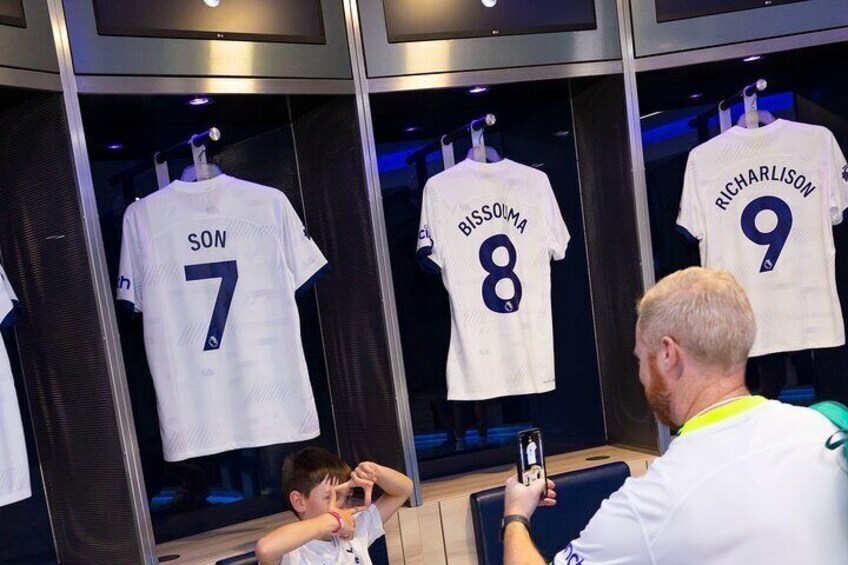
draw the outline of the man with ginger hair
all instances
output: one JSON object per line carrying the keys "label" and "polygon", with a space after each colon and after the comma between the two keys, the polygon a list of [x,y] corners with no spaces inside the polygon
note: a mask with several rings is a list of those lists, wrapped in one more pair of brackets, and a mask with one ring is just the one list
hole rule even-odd
{"label": "man with ginger hair", "polygon": [[[604,503],[580,535],[555,557],[554,565],[718,564],[727,565],[821,563],[848,563],[848,475],[840,464],[841,453],[827,450],[824,444],[837,428],[816,411],[751,396],[744,383],[745,365],[756,331],[753,312],[742,288],[728,272],[693,267],[666,277],[646,293],[638,305],[635,354],[639,361],[639,377],[657,419],[680,432],[666,453],[640,478],[631,478]],[[529,520],[537,505],[548,506],[555,504],[553,485],[540,480],[527,487],[512,478],[507,482],[505,506],[505,565],[546,563],[533,545],[525,520]]]}

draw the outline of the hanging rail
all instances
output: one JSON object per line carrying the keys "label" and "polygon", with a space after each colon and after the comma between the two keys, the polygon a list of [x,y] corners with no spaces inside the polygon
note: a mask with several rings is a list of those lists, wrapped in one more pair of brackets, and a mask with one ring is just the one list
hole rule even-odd
{"label": "hanging rail", "polygon": [[497,120],[495,114],[486,114],[485,116],[474,120],[469,124],[467,124],[416,150],[405,158],[407,165],[411,165],[431,153],[440,150],[443,145],[448,145],[473,131],[478,131],[485,128],[494,126]]}
{"label": "hanging rail", "polygon": [[732,96],[719,102],[717,106],[711,108],[692,118],[689,123],[689,127],[696,127],[701,123],[716,115],[721,111],[729,110],[734,105],[743,100],[747,96],[751,96],[759,92],[765,91],[769,83],[764,79],[759,79],[755,82],[748,85]]}
{"label": "hanging rail", "polygon": [[221,137],[221,131],[216,127],[211,127],[210,129],[201,133],[192,135],[189,139],[179,142],[166,149],[159,152],[155,153],[153,161],[147,160],[143,161],[109,177],[108,180],[112,186],[126,179],[131,179],[148,170],[154,167],[154,162],[160,164],[177,155],[183,150],[188,147],[198,147],[210,141],[218,141]]}

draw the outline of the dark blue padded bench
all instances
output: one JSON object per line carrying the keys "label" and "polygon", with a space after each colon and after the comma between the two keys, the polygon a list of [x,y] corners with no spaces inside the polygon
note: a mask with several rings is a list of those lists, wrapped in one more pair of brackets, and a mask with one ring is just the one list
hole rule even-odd
{"label": "dark blue padded bench", "polygon": [[[550,560],[583,530],[604,500],[621,487],[630,474],[628,464],[617,462],[588,469],[566,473],[549,477],[555,484],[558,502],[557,506],[537,509],[532,520],[533,540],[546,560]],[[498,487],[470,495],[478,558],[481,565],[503,564],[503,548],[500,539],[500,522],[504,508],[504,487]]]}

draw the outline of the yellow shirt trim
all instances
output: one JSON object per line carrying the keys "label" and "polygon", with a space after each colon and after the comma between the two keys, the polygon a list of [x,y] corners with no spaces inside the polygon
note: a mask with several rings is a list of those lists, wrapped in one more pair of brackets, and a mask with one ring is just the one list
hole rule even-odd
{"label": "yellow shirt trim", "polygon": [[678,431],[679,436],[713,425],[730,418],[739,415],[764,403],[768,400],[761,396],[748,396],[733,401],[696,416],[685,423]]}

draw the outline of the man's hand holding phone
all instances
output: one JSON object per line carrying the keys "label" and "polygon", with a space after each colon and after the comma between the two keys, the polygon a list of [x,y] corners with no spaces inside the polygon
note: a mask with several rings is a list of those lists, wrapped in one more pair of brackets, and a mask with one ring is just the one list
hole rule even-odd
{"label": "man's hand holding phone", "polygon": [[538,479],[526,486],[513,475],[506,481],[504,516],[520,514],[529,520],[538,506],[554,506],[556,502],[556,494],[553,481],[542,478]]}

